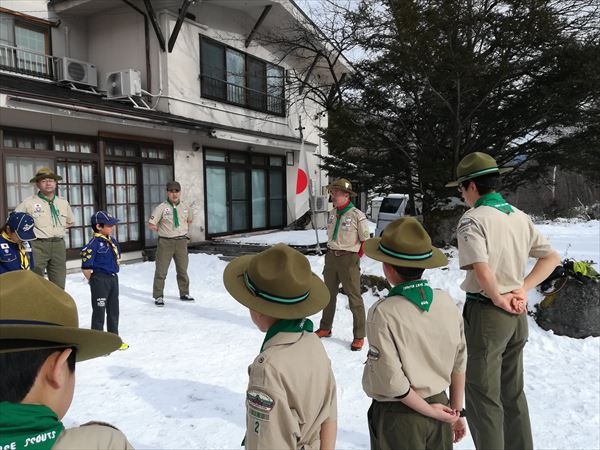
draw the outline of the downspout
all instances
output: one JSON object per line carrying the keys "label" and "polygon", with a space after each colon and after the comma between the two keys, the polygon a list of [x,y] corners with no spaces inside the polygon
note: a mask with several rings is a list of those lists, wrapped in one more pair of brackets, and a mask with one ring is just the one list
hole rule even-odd
{"label": "downspout", "polygon": [[143,16],[144,20],[145,44],[146,75],[146,86],[148,91],[152,91],[152,75],[150,59],[149,31],[148,19],[145,13],[139,8],[128,0],[124,0],[122,1],[128,5]]}

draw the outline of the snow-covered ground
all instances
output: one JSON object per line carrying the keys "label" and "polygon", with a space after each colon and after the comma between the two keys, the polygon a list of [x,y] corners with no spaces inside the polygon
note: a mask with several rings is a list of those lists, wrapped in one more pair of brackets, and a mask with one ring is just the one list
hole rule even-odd
{"label": "snow-covered ground", "polygon": [[[195,303],[179,302],[174,267],[170,270],[166,287],[164,308],[155,308],[151,294],[154,264],[150,262],[122,266],[120,277],[120,333],[131,349],[78,364],[75,399],[64,421],[66,427],[93,420],[104,420],[120,428],[136,448],[171,449],[239,449],[245,430],[245,393],[248,366],[258,352],[264,337],[252,324],[247,310],[229,296],[222,285],[222,272],[227,263],[212,255],[194,254],[190,256],[191,293],[196,299]],[[580,340],[557,336],[542,329],[529,317],[530,338],[525,350],[526,393],[528,397],[535,444],[537,449],[600,449],[600,337]],[[366,352],[350,352],[352,320],[344,297],[340,295],[332,338],[323,341],[332,362],[338,388],[338,449],[369,448],[366,414],[370,402],[361,389],[361,378]],[[559,221],[539,226],[562,257],[591,260],[600,261],[600,222],[594,221],[581,223]],[[431,285],[448,290],[462,309],[464,295],[458,286],[464,276],[457,267],[456,250],[451,250],[449,268],[425,271]],[[78,302],[81,326],[89,325],[91,314],[88,286],[81,274],[71,274],[67,280],[67,290]],[[295,244],[315,242],[315,231],[278,233],[243,239],[244,242],[267,243],[285,242]],[[363,272],[381,275],[381,264],[365,257],[362,262]],[[322,273],[324,257],[309,256],[314,273]],[[529,309],[542,298],[536,291],[530,291]],[[472,439],[468,436],[454,448],[473,448]],[[367,308],[377,299],[370,294],[364,294]],[[320,315],[311,317],[317,327]]]}

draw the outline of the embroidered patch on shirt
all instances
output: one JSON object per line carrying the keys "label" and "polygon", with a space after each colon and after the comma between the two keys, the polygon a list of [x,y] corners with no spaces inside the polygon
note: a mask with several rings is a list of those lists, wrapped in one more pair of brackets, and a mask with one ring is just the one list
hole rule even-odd
{"label": "embroidered patch on shirt", "polygon": [[252,408],[248,408],[248,414],[253,417],[257,419],[265,421],[269,421],[269,414],[259,411],[256,410]]}
{"label": "embroidered patch on shirt", "polygon": [[377,361],[378,360],[380,356],[380,352],[379,351],[376,347],[372,346],[370,346],[367,355],[368,359],[375,361]]}
{"label": "embroidered patch on shirt", "polygon": [[247,391],[247,400],[248,406],[264,411],[272,411],[274,404],[274,400],[268,395],[263,392],[259,391],[251,390],[253,391]]}

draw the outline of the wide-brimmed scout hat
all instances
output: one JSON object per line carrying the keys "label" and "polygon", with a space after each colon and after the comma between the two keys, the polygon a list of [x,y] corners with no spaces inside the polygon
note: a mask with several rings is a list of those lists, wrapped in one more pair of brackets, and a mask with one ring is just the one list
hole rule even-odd
{"label": "wide-brimmed scout hat", "polygon": [[363,247],[365,254],[372,258],[395,266],[426,269],[444,266],[448,264],[448,259],[442,251],[432,246],[431,238],[420,223],[414,217],[405,217],[392,222],[385,227],[381,237],[373,238],[366,240]]}
{"label": "wide-brimmed scout hat", "polygon": [[357,195],[352,189],[352,185],[350,181],[344,178],[339,178],[332,183],[326,186],[326,188],[330,191],[334,189],[338,189],[348,193],[352,196],[356,196]]}
{"label": "wide-brimmed scout hat", "polygon": [[449,182],[444,186],[449,187],[457,186],[464,181],[485,175],[496,173],[501,174],[513,170],[513,168],[499,168],[494,158],[485,153],[479,152],[474,152],[465,156],[459,163],[456,170],[457,180]]}
{"label": "wide-brimmed scout hat", "polygon": [[[77,362],[107,354],[119,348],[122,343],[121,338],[113,333],[79,328],[77,307],[73,298],[62,289],[31,271],[19,270],[0,275],[0,352],[4,353],[53,347],[47,343],[56,343],[58,347],[77,347]],[[27,344],[22,344],[18,340],[25,340]],[[38,347],[35,341],[42,341]]]}
{"label": "wide-brimmed scout hat", "polygon": [[324,283],[316,274],[312,273],[310,265],[306,257],[299,252],[284,244],[277,244],[258,254],[241,256],[231,261],[224,270],[223,279],[226,289],[238,302],[252,310],[279,319],[297,319],[309,316],[321,310],[329,303],[330,297],[329,291]]}
{"label": "wide-brimmed scout hat", "polygon": [[30,183],[36,183],[41,180],[44,179],[50,178],[56,180],[54,181],[58,181],[63,180],[61,176],[55,174],[50,168],[46,167],[41,167],[43,168],[38,169],[35,175],[31,180],[30,178]]}
{"label": "wide-brimmed scout hat", "polygon": [[36,236],[34,232],[34,219],[28,214],[24,212],[11,212],[8,217],[6,224],[10,227],[11,231],[15,232],[18,237],[21,241],[28,241],[35,240]]}

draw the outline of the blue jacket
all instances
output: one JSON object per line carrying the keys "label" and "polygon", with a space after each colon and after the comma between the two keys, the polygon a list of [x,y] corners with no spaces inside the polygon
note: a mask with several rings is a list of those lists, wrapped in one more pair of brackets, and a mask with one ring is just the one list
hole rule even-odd
{"label": "blue jacket", "polygon": [[81,251],[82,263],[81,269],[90,269],[96,272],[110,274],[114,274],[119,272],[120,247],[118,242],[115,238],[111,236],[107,238],[96,234]]}
{"label": "blue jacket", "polygon": [[0,233],[0,274],[16,270],[22,270],[23,268],[21,260],[20,245],[25,251],[26,258],[28,259],[29,269],[33,269],[34,265],[32,250],[29,242],[16,243],[11,241],[2,233]]}

